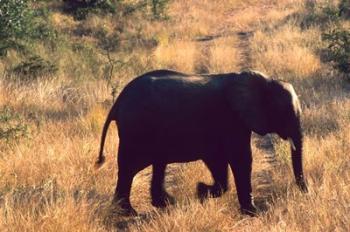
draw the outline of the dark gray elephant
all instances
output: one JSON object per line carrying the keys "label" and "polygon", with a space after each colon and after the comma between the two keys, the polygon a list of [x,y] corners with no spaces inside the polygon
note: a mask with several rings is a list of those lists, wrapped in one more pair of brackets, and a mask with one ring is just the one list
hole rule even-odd
{"label": "dark gray elephant", "polygon": [[136,213],[132,207],[129,200],[131,186],[135,174],[149,165],[153,165],[153,175],[151,183],[152,204],[157,207],[164,207],[168,203],[173,203],[174,199],[166,191],[163,185],[166,165],[170,163],[203,160],[213,175],[214,184],[210,186],[200,182],[197,187],[198,195],[203,198],[209,194],[217,197],[227,190],[227,172],[229,164],[233,172],[241,211],[246,214],[253,214],[257,211],[252,200],[251,173],[252,169],[251,136],[252,131],[262,135],[269,133],[277,133],[282,139],[290,139],[291,143],[292,162],[296,182],[302,191],[307,191],[302,169],[302,133],[300,123],[300,104],[297,96],[291,84],[281,81],[270,79],[257,72],[249,72],[207,75],[190,75],[168,70],[158,70],[141,75],[129,83],[123,90],[109,113],[104,126],[101,141],[101,146],[97,166],[101,165],[104,161],[103,150],[107,129],[111,121],[116,120],[120,141],[118,155],[118,178],[114,200],[128,214]]}

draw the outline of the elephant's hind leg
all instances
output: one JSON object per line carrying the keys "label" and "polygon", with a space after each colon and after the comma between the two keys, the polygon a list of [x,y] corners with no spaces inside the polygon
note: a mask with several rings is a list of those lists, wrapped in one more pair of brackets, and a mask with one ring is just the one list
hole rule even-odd
{"label": "elephant's hind leg", "polygon": [[156,163],[158,164],[153,164],[153,174],[151,184],[151,191],[152,205],[155,207],[162,208],[166,207],[167,204],[174,204],[175,200],[172,196],[167,193],[164,187],[164,182],[165,174],[166,164],[162,164]]}
{"label": "elephant's hind leg", "polygon": [[224,159],[220,160],[216,159],[217,160],[211,159],[205,159],[204,162],[210,171],[214,180],[214,184],[212,185],[208,185],[202,182],[199,182],[197,186],[197,193],[200,200],[202,201],[210,196],[215,197],[219,197],[225,192],[228,190],[228,162]]}
{"label": "elephant's hind leg", "polygon": [[117,185],[116,188],[113,201],[113,204],[117,204],[120,208],[120,213],[124,215],[134,215],[138,214],[136,212],[131,205],[130,200],[130,194],[133,178],[135,174],[135,173],[131,171],[126,168],[119,168],[118,175]]}
{"label": "elephant's hind leg", "polygon": [[134,150],[128,149],[121,143],[119,147],[118,156],[118,177],[117,184],[114,196],[113,203],[118,205],[120,209],[120,213],[124,215],[136,215],[137,213],[131,205],[130,200],[130,195],[133,179],[136,174],[147,166],[146,162],[143,163],[138,160],[131,158],[134,157],[138,157]]}

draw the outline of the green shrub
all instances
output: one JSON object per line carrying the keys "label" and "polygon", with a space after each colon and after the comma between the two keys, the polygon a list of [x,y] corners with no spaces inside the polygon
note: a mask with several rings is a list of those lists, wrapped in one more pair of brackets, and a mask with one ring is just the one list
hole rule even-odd
{"label": "green shrub", "polygon": [[32,29],[33,25],[32,26],[33,11],[30,9],[28,1],[24,0],[0,0],[0,5],[0,56],[6,55],[8,48],[18,48],[22,47],[17,40],[27,38],[29,33]]}
{"label": "green shrub", "polygon": [[58,70],[57,66],[49,61],[45,60],[38,56],[32,56],[27,59],[16,66],[12,69],[12,73],[13,73],[22,80],[25,81],[30,81],[38,78],[39,77],[55,74]]}
{"label": "green shrub", "polygon": [[8,107],[4,107],[3,109],[0,109],[0,140],[6,140],[4,141],[9,142],[12,140],[16,140],[22,137],[24,137],[28,136],[28,127],[23,121],[19,114],[15,113],[12,109]]}
{"label": "green shrub", "polygon": [[311,1],[308,1],[306,5],[306,14],[303,18],[301,22],[301,27],[304,28],[308,28],[315,25],[323,27],[327,27],[329,24],[334,23],[332,24],[337,23],[340,19],[340,11],[338,6],[334,4],[327,2],[323,4],[319,5]]}
{"label": "green shrub", "polygon": [[47,8],[43,7],[42,8],[38,7],[34,10],[31,4],[32,1],[26,0],[0,0],[0,56],[3,56],[7,54],[8,49],[14,49],[23,53],[30,53],[25,44],[33,39],[48,39],[52,42],[57,36],[57,32],[54,30],[49,22],[49,12]]}
{"label": "green shrub", "polygon": [[116,11],[116,7],[119,2],[119,0],[64,0],[64,10],[69,13],[73,14],[74,18],[78,20],[82,20],[86,18],[88,14],[96,14],[115,13]]}
{"label": "green shrub", "polygon": [[334,66],[344,73],[350,73],[350,30],[341,28],[338,28],[334,29],[329,32],[323,34],[322,39],[328,43],[327,51],[327,60],[334,63]]}
{"label": "green shrub", "polygon": [[33,14],[32,24],[33,26],[31,31],[30,32],[30,37],[33,39],[48,40],[52,42],[56,40],[58,36],[58,32],[55,30],[50,22],[50,12],[48,8],[46,7],[42,7],[40,8],[35,10]]}
{"label": "green shrub", "polygon": [[346,18],[350,18],[350,1],[348,0],[342,0],[339,5],[339,11],[340,15],[345,17]]}

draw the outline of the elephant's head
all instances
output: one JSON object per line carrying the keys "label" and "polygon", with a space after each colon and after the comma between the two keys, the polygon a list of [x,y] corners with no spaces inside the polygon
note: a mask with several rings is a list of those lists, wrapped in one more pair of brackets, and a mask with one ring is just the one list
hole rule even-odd
{"label": "elephant's head", "polygon": [[229,84],[226,92],[233,108],[240,116],[246,127],[259,134],[264,135],[268,133],[276,133],[285,140],[288,139],[291,144],[291,149],[293,169],[297,184],[303,192],[308,190],[304,180],[302,164],[302,142],[303,138],[302,133],[300,119],[301,110],[300,103],[292,85],[286,82],[270,79],[258,72],[243,72],[234,76]]}

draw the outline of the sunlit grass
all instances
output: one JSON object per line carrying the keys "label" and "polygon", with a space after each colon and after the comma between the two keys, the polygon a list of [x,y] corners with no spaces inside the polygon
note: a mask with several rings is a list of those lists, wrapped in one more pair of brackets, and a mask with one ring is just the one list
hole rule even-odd
{"label": "sunlit grass", "polygon": [[[131,22],[128,33],[134,32],[143,24],[140,34],[157,42],[149,47],[136,43],[134,50],[113,53],[113,58],[129,60],[125,66],[117,68],[112,77],[118,84],[118,93],[135,75],[157,68],[169,68],[187,72],[196,72],[198,63],[203,62],[211,72],[231,72],[240,70],[240,55],[242,50],[236,33],[243,30],[254,31],[248,42],[253,68],[293,83],[303,105],[304,153],[304,165],[310,192],[303,195],[294,184],[288,143],[274,138],[277,164],[273,167],[261,162],[265,152],[253,143],[253,192],[257,199],[263,199],[266,209],[253,218],[240,215],[233,179],[230,172],[230,190],[219,199],[211,199],[201,205],[196,197],[196,185],[198,181],[212,183],[210,173],[202,162],[169,165],[166,188],[177,200],[177,204],[163,211],[154,209],[151,205],[149,193],[151,168],[145,169],[134,178],[131,200],[136,210],[142,214],[138,217],[122,217],[110,206],[117,178],[117,155],[118,139],[116,125],[111,123],[105,145],[106,163],[99,171],[93,168],[98,153],[101,129],[112,102],[111,87],[103,76],[103,69],[107,62],[105,54],[95,48],[89,53],[89,47],[96,39],[88,37],[79,39],[71,34],[79,23],[69,16],[56,12],[51,17],[55,27],[71,36],[74,40],[87,46],[85,52],[73,52],[67,42],[52,54],[41,44],[35,46],[40,54],[48,58],[53,57],[61,69],[55,78],[44,78],[27,83],[2,78],[0,82],[0,108],[8,106],[20,115],[28,127],[28,135],[13,141],[0,140],[0,231],[116,231],[127,228],[131,231],[348,231],[350,223],[350,160],[350,104],[348,87],[333,69],[320,61],[319,49],[322,44],[318,26],[301,30],[294,19],[286,16],[303,10],[303,1],[242,1],[238,0],[173,1],[169,7],[170,20],[159,21]],[[103,28],[110,33],[116,25],[109,16],[103,17],[91,16],[81,24],[94,31]],[[23,56],[11,50],[0,63],[0,74],[19,62]],[[267,169],[272,182],[268,187],[259,186],[259,175]],[[198,37],[213,34],[222,36],[206,42],[197,42]]]}
{"label": "sunlit grass", "polygon": [[[281,28],[280,30],[266,32],[258,31],[254,34],[251,44],[255,68],[276,76],[291,75],[302,79],[314,75],[321,67],[321,62],[319,57],[308,44],[313,43],[317,43],[320,41],[314,40],[314,31],[309,32],[303,32],[295,25],[290,24]],[[320,40],[320,36],[316,39]]]}
{"label": "sunlit grass", "polygon": [[168,44],[158,46],[154,53],[155,59],[158,67],[163,67],[171,69],[175,69],[180,70],[186,72],[193,72],[194,68],[197,49],[196,50],[196,45],[194,42],[180,41],[175,41]]}
{"label": "sunlit grass", "polygon": [[215,40],[210,48],[209,56],[210,62],[209,60],[210,66],[210,71],[214,73],[230,72],[239,71],[239,63],[240,61],[238,47],[237,49],[238,43],[237,38],[231,37],[232,38],[227,38],[219,39]]}

